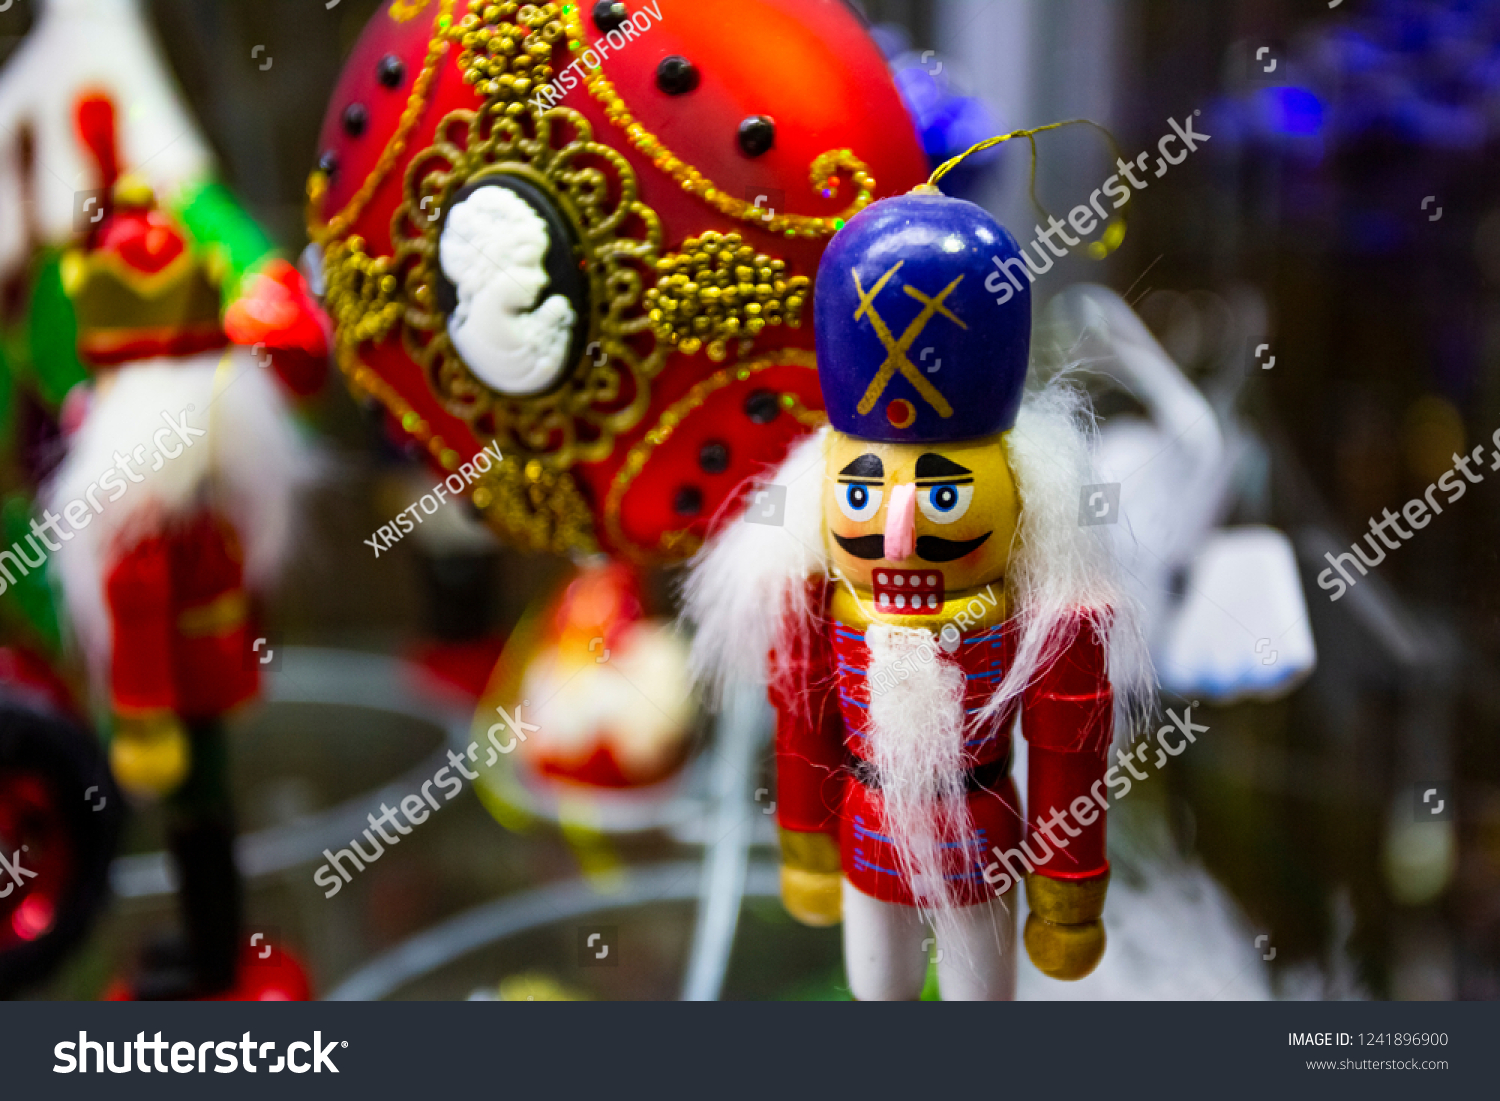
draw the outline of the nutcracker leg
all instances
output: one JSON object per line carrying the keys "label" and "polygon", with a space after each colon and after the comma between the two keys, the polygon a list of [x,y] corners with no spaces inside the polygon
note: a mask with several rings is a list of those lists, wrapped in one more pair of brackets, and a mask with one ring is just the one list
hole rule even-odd
{"label": "nutcracker leg", "polygon": [[190,777],[171,801],[170,846],[176,861],[180,880],[179,901],[195,985],[201,994],[229,989],[236,981],[241,921],[241,885],[233,854],[235,832],[229,795],[227,750],[220,721],[212,720],[190,724],[193,759]]}
{"label": "nutcracker leg", "polygon": [[847,976],[854,997],[861,1001],[915,1000],[919,998],[925,981],[928,959],[925,943],[931,932],[914,907],[880,901],[861,892],[846,879],[842,881],[844,958]]}
{"label": "nutcracker leg", "polygon": [[1016,981],[1016,938],[1015,891],[1004,896],[957,910],[938,945],[947,950],[940,953],[937,963],[939,987],[944,1001],[1014,1001]]}

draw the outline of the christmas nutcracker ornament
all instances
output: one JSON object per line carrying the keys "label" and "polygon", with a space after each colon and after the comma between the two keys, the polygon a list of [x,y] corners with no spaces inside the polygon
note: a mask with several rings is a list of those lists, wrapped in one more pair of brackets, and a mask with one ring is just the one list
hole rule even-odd
{"label": "christmas nutcracker ornament", "polygon": [[309,183],[311,236],[321,245],[340,365],[352,389],[381,403],[395,428],[421,444],[441,469],[462,469],[484,446],[497,443],[504,460],[477,483],[471,499],[498,531],[519,546],[561,553],[602,551],[640,565],[680,560],[697,549],[715,518],[739,508],[745,482],[823,420],[809,316],[819,257],[834,232],[877,197],[911,188],[927,173],[922,150],[881,54],[842,0],[670,0],[524,4],[461,0],[393,0],[374,16],[351,56],[324,123],[319,164]]}
{"label": "christmas nutcracker ornament", "polygon": [[[927,970],[927,937],[937,937],[939,986],[948,999],[1008,999],[1014,992],[1017,889],[1024,882],[1030,909],[1024,940],[1032,962],[1052,977],[1075,980],[1091,971],[1105,950],[1101,915],[1107,886],[1102,783],[1117,710],[1139,705],[1152,682],[1144,646],[1100,528],[1079,525],[1079,490],[1091,482],[1085,399],[1061,383],[1026,392],[1031,322],[1030,278],[1015,239],[981,208],[925,185],[861,211],[835,236],[821,260],[815,302],[818,372],[830,426],[800,444],[756,495],[761,507],[713,537],[693,566],[686,590],[698,672],[711,680],[745,672],[766,674],[774,707],[783,900],[792,915],[812,925],[843,921],[846,970],[858,999],[917,998]],[[1016,721],[1030,757],[1024,802],[1010,774]]]}
{"label": "christmas nutcracker ornament", "polygon": [[[235,863],[224,718],[257,696],[261,661],[252,624],[251,595],[273,581],[290,542],[296,492],[308,477],[309,461],[278,380],[263,356],[230,345],[220,318],[220,290],[212,266],[138,179],[113,179],[109,128],[97,120],[105,216],[61,262],[62,280],[78,320],[78,348],[95,381],[69,395],[67,453],[45,488],[31,549],[50,558],[100,703],[111,715],[110,761],[115,779],[130,797],[166,800],[170,847],[177,866],[185,945],[157,954],[133,989],[141,997],[211,996],[235,989],[239,977],[241,894]],[[79,123],[90,127],[86,104]]]}

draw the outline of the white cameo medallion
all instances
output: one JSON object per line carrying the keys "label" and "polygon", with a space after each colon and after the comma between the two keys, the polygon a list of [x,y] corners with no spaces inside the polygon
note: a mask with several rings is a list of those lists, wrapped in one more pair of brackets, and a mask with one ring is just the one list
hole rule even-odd
{"label": "white cameo medallion", "polygon": [[549,242],[547,224],[519,195],[504,186],[480,187],[451,208],[438,244],[441,269],[457,290],[457,304],[447,321],[447,331],[456,350],[476,377],[498,392],[514,396],[534,395],[550,388],[567,368],[566,359],[575,320],[574,308],[564,295],[554,294],[532,307],[549,279],[544,265]]}

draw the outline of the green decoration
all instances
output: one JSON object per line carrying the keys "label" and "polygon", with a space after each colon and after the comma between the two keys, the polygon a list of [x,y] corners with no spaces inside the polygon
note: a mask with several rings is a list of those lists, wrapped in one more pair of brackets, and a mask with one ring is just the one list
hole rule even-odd
{"label": "green decoration", "polygon": [[[49,580],[49,562],[44,562],[42,566],[16,578],[0,597],[8,621],[20,621],[49,658],[56,658],[61,652],[61,632],[54,592]],[[23,494],[16,493],[6,497],[0,507],[0,536],[6,548],[31,536],[31,501]]]}
{"label": "green decoration", "polygon": [[60,268],[61,252],[49,249],[42,253],[36,264],[28,327],[31,372],[42,397],[53,408],[59,407],[69,390],[76,384],[87,380],[89,376],[77,353],[77,324],[74,309],[63,288]]}
{"label": "green decoration", "polygon": [[242,279],[275,252],[272,241],[223,185],[215,182],[187,186],[177,197],[172,213],[181,221],[193,243],[208,254],[216,275],[222,280],[223,301],[226,305],[237,297]]}

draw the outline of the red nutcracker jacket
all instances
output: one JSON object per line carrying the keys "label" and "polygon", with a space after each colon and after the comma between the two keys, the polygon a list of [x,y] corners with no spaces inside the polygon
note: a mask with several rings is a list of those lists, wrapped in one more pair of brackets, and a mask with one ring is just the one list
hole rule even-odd
{"label": "red nutcracker jacket", "polygon": [[255,696],[259,688],[258,670],[247,644],[248,616],[240,543],[231,525],[209,510],[201,510],[182,524],[140,540],[113,561],[104,582],[113,638],[110,673],[113,706],[118,714],[135,715],[167,710],[186,720],[212,718]]}
{"label": "red nutcracker jacket", "polygon": [[[954,650],[935,659],[957,662],[966,677],[965,708],[971,720],[964,744],[972,776],[984,776],[984,783],[970,785],[969,809],[980,839],[960,876],[970,885],[967,902],[983,898],[982,867],[1018,843],[1025,845],[1009,863],[1018,877],[1025,863],[1041,875],[1060,880],[1087,880],[1107,873],[1103,781],[1113,726],[1113,694],[1107,677],[1105,655],[1090,613],[1082,612],[1073,623],[1067,647],[1026,689],[1019,703],[1021,729],[1028,742],[1027,821],[1023,832],[1013,787],[1007,775],[1015,707],[982,724],[976,717],[993,695],[1013,659],[1016,637],[1014,620],[964,632]],[[871,689],[867,677],[869,653],[861,630],[839,623],[829,614],[825,586],[816,581],[822,615],[813,631],[796,636],[784,654],[772,656],[775,675],[769,692],[776,712],[777,814],[784,830],[828,833],[840,843],[845,873],[860,890],[888,900],[911,901],[881,850],[878,824],[870,824],[871,799],[852,767],[867,758],[864,733]]]}

